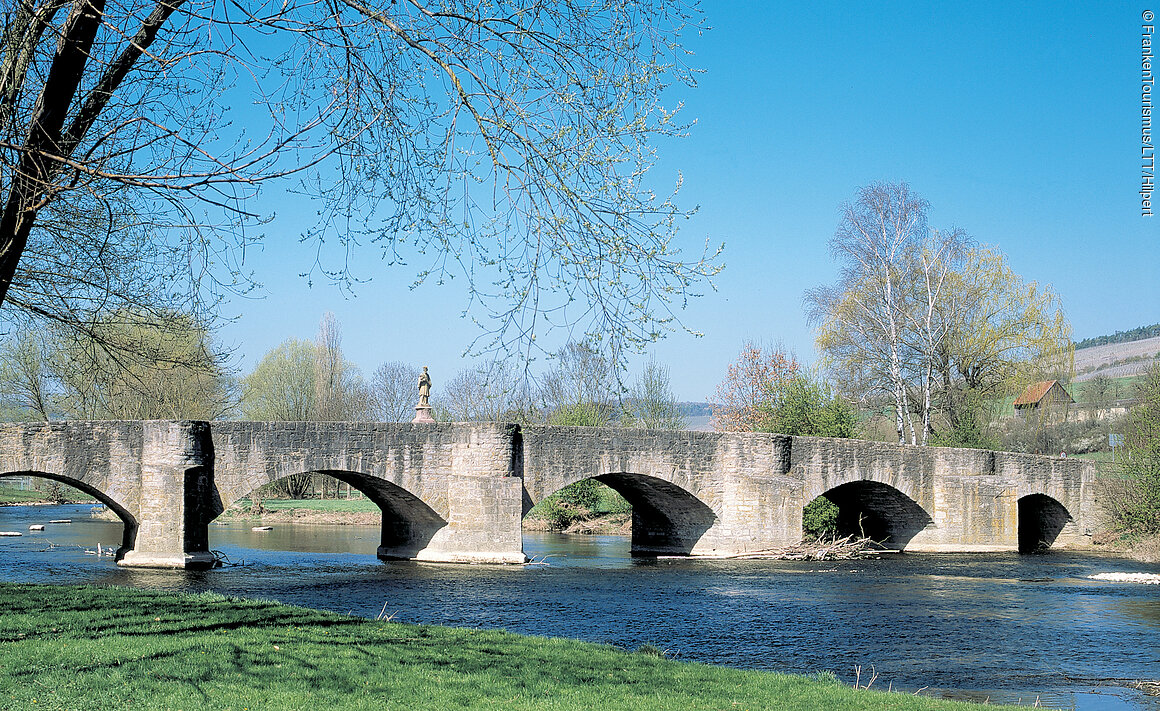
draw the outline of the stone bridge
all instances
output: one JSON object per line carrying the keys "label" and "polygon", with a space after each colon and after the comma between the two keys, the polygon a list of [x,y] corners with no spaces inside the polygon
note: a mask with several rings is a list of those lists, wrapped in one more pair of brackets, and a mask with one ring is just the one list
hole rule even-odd
{"label": "stone bridge", "polygon": [[839,526],[845,534],[862,532],[899,550],[936,552],[1009,551],[1088,542],[1097,520],[1093,464],[1084,461],[980,450],[903,446],[877,442],[761,434],[530,426],[496,423],[413,424],[147,421],[0,424],[0,476],[41,476],[77,487],[107,505],[126,525],[118,563],[129,566],[204,568],[212,563],[207,527],[227,506],[265,484],[299,473],[323,472],[364,493],[383,510],[380,558],[452,562],[523,563],[522,518],[538,501],[572,483],[593,477],[618,491],[633,505],[632,548],[634,555],[731,555],[786,545],[801,540],[803,506],[823,494],[839,507]]}

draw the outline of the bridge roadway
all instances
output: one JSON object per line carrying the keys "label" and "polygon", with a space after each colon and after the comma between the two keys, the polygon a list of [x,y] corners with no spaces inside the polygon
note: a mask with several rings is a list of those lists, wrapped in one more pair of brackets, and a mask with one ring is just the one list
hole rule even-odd
{"label": "bridge roadway", "polygon": [[1097,518],[1093,464],[1079,460],[980,450],[903,446],[877,442],[762,434],[529,426],[499,423],[439,423],[433,424],[150,421],[68,421],[0,424],[0,477],[34,475],[70,484],[103,502],[126,523],[117,562],[127,566],[193,568],[209,566],[208,526],[226,507],[263,485],[294,474],[318,471],[352,485],[383,509],[380,558],[450,562],[523,563],[522,519],[536,502],[574,482],[593,477],[618,491],[633,505],[632,550],[635,555],[722,555],[772,548],[801,540],[802,507],[821,494],[839,506],[839,525],[845,533],[861,531],[899,550],[941,552],[1006,551],[1089,542]]}

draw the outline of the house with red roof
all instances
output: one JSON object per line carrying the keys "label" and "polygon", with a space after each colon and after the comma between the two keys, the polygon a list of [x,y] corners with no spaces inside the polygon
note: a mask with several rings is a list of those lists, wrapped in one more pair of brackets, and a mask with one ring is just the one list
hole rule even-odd
{"label": "house with red roof", "polygon": [[1050,380],[1037,382],[1030,385],[1015,399],[1014,404],[1016,416],[1022,419],[1029,419],[1033,417],[1050,420],[1066,420],[1070,405],[1076,403],[1061,383],[1057,380]]}

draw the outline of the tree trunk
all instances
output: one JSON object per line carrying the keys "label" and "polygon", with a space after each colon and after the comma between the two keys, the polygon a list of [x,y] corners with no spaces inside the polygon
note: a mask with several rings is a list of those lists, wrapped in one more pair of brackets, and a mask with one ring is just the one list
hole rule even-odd
{"label": "tree trunk", "polygon": [[60,148],[64,123],[84,72],[96,34],[101,24],[104,0],[77,0],[61,31],[61,38],[29,123],[30,127],[20,160],[13,175],[3,212],[0,216],[0,305],[4,300],[10,288],[40,207],[39,203],[47,188],[49,177],[56,167],[52,159]]}

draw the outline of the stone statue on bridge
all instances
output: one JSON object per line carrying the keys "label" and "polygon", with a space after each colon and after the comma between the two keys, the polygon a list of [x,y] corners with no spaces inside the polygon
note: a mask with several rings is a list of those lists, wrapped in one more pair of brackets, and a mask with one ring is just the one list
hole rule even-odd
{"label": "stone statue on bridge", "polygon": [[431,423],[436,422],[431,415],[431,408],[429,404],[429,399],[431,388],[431,379],[428,373],[428,367],[424,365],[423,370],[418,380],[419,401],[415,409],[417,413],[412,423]]}

